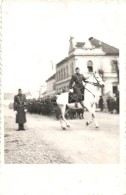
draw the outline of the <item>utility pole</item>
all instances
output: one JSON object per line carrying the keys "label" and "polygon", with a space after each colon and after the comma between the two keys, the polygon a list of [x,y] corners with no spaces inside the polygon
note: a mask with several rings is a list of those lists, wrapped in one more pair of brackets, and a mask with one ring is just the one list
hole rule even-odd
{"label": "utility pole", "polygon": [[56,69],[55,71],[55,66],[52,60],[50,61],[52,68],[52,73],[55,73]]}

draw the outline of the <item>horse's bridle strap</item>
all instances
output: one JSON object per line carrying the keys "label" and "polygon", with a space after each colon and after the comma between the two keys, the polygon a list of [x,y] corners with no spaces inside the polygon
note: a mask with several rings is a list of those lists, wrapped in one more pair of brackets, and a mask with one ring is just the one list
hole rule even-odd
{"label": "horse's bridle strap", "polygon": [[87,84],[88,83],[95,86],[99,86],[99,84],[98,83],[90,82],[85,83]]}
{"label": "horse's bridle strap", "polygon": [[95,97],[95,96],[91,91],[86,88],[84,88],[88,91]]}

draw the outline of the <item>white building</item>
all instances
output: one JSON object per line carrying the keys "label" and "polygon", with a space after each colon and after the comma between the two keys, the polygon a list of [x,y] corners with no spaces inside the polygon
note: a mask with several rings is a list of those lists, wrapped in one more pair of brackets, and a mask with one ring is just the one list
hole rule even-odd
{"label": "white building", "polygon": [[55,72],[51,77],[46,80],[47,85],[46,92],[45,94],[44,92],[44,96],[53,95],[55,95],[55,91],[56,93],[55,88]]}
{"label": "white building", "polygon": [[[103,75],[103,79],[105,83],[104,92],[103,90],[104,95],[115,93],[117,92],[118,88],[118,75],[116,69],[116,62],[118,66],[119,54],[119,50],[116,48],[96,39],[92,37],[88,40],[85,42],[77,42],[74,37],[70,37],[69,49],[68,56],[56,64],[56,84],[55,82],[56,88],[56,93],[60,92],[64,89],[68,91],[69,86],[69,82],[72,74],[73,74],[76,67],[79,67],[81,72],[85,77],[89,77],[90,74],[95,71],[99,71],[99,70],[104,73]],[[49,93],[49,89],[48,87],[48,91]]]}
{"label": "white building", "polygon": [[40,85],[39,94],[39,98],[42,98],[44,93],[46,92],[46,87],[47,86],[43,85],[41,87]]}

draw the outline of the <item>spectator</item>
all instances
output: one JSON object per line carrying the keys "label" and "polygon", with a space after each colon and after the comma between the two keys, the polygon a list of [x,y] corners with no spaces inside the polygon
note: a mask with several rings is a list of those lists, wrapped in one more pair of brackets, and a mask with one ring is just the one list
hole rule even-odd
{"label": "spectator", "polygon": [[101,110],[102,112],[103,110],[103,98],[104,97],[100,96],[99,103],[99,107]]}
{"label": "spectator", "polygon": [[111,98],[112,97],[108,96],[107,101],[106,99],[108,111],[110,112],[111,110],[111,106],[110,101],[111,103]]}
{"label": "spectator", "polygon": [[119,93],[118,91],[116,100],[117,108],[117,112],[119,115]]}
{"label": "spectator", "polygon": [[24,125],[24,124],[26,121],[26,114],[27,108],[26,110],[27,103],[25,94],[22,94],[22,90],[20,89],[18,89],[18,94],[14,96],[14,110],[16,114],[16,124],[17,122],[19,126],[18,130],[25,130]]}

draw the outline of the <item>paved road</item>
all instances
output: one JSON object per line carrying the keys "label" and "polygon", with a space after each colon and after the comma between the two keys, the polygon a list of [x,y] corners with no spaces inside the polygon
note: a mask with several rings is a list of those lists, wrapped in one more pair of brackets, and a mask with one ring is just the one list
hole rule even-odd
{"label": "paved road", "polygon": [[63,130],[60,128],[59,121],[56,121],[56,119],[45,116],[32,114],[27,113],[26,131],[16,131],[17,127],[17,124],[15,124],[15,118],[13,110],[9,110],[8,108],[5,108],[5,163],[9,164],[14,163],[37,164],[58,163],[119,163],[119,115],[106,113],[97,112],[97,117],[100,125],[100,129],[95,129],[94,125],[86,126],[86,119],[89,119],[90,115],[88,112],[85,112],[85,119],[81,119],[69,120],[71,128],[67,130]]}

